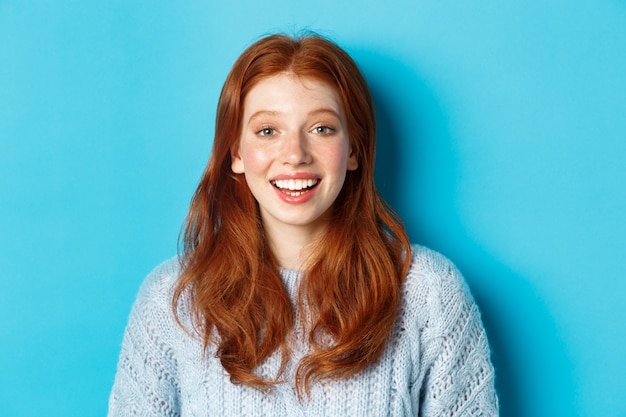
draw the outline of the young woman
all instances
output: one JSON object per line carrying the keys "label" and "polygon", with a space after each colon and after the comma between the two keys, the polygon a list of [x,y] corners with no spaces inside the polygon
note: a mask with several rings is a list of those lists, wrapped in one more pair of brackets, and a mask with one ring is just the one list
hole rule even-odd
{"label": "young woman", "polygon": [[489,349],[477,307],[456,267],[440,255],[421,246],[411,247],[403,226],[378,194],[374,184],[375,120],[373,103],[367,86],[354,61],[334,43],[317,36],[295,38],[274,34],[255,43],[240,56],[228,76],[220,96],[212,155],[189,208],[181,256],[154,269],[142,286],[129,319],[109,407],[109,416],[497,416],[498,410]]}

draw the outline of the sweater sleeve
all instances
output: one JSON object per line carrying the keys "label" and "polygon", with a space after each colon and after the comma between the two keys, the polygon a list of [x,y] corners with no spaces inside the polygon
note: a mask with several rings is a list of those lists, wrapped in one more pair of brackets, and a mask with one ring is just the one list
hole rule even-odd
{"label": "sweater sleeve", "polygon": [[177,365],[175,355],[170,343],[174,326],[170,303],[170,288],[173,265],[171,261],[156,268],[146,279],[142,285],[132,309],[125,332],[113,387],[109,400],[108,417],[135,416],[179,416],[179,389],[177,381]]}
{"label": "sweater sleeve", "polygon": [[431,261],[430,286],[429,307],[427,316],[430,329],[423,335],[420,365],[422,382],[414,386],[413,401],[420,404],[419,416],[426,417],[471,417],[498,417],[498,403],[494,383],[494,370],[490,360],[490,351],[480,313],[462,276],[455,266],[443,256],[436,254]]}

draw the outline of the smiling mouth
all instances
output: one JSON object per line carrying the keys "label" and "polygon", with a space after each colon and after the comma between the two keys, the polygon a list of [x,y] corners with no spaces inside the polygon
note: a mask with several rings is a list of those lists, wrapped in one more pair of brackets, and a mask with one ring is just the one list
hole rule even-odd
{"label": "smiling mouth", "polygon": [[297,197],[303,194],[308,192],[317,186],[319,182],[319,179],[286,179],[284,180],[275,180],[271,181],[274,187],[280,191],[285,194],[293,197]]}

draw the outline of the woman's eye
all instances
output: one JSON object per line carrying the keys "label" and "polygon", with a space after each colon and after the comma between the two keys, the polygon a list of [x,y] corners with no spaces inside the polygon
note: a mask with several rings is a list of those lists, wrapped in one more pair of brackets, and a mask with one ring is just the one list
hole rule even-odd
{"label": "woman's eye", "polygon": [[328,135],[334,132],[334,129],[328,126],[319,126],[314,128],[314,133],[324,135]]}
{"label": "woman's eye", "polygon": [[275,129],[267,127],[268,128],[263,128],[258,131],[257,132],[258,135],[264,137],[271,136],[275,134],[276,133]]}

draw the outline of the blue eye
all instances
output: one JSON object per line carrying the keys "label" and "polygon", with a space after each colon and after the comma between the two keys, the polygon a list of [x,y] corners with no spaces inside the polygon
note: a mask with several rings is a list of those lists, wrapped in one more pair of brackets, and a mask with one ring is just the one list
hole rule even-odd
{"label": "blue eye", "polygon": [[271,136],[275,134],[276,133],[275,129],[267,127],[268,128],[264,128],[258,131],[257,132],[258,135],[264,137]]}
{"label": "blue eye", "polygon": [[327,126],[319,126],[314,128],[314,132],[317,134],[326,135],[332,134],[334,131],[335,130],[331,127]]}

